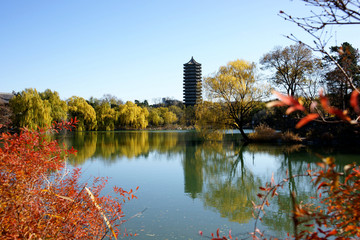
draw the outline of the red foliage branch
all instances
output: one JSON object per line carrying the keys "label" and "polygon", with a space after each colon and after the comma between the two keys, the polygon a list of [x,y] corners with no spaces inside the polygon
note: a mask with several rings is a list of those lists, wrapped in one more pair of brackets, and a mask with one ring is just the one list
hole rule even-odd
{"label": "red foliage branch", "polygon": [[[312,174],[318,191],[321,191],[319,195],[321,202],[326,207],[320,208],[319,206],[314,208],[309,205],[304,205],[298,204],[294,212],[294,216],[299,220],[299,224],[313,229],[311,230],[303,230],[299,235],[299,239],[329,239],[329,237],[337,239],[343,239],[360,238],[360,207],[359,203],[360,199],[360,167],[353,164],[345,166],[345,173],[336,171],[335,159],[331,157],[323,158],[323,163],[318,163],[321,169],[315,172],[307,171]],[[321,192],[328,197],[322,198]],[[342,181],[340,176],[345,176]]]}
{"label": "red foliage branch", "polygon": [[[335,159],[331,157],[326,158],[322,157],[322,163],[318,163],[320,170],[316,171],[312,171],[309,167],[305,175],[300,175],[292,176],[275,185],[272,183],[264,188],[259,188],[267,194],[258,194],[258,198],[263,198],[263,203],[259,206],[255,206],[255,209],[264,207],[264,203],[268,203],[267,197],[276,195],[276,189],[283,186],[284,183],[290,179],[301,176],[310,176],[319,194],[319,198],[322,205],[314,206],[307,204],[296,203],[296,196],[292,193],[293,207],[293,220],[295,227],[295,232],[292,238],[299,239],[320,239],[324,240],[331,239],[360,239],[360,167],[353,164],[345,166],[345,173],[335,171]],[[305,112],[306,116],[299,121],[296,127],[299,128],[311,121],[320,117],[319,113],[309,113],[303,108],[301,103],[296,99],[290,96],[285,96],[276,92],[275,94],[279,97],[279,101],[270,102],[267,106],[289,106],[287,114],[297,110]],[[343,121],[352,124],[358,124],[359,117],[355,120],[351,119],[347,112],[330,106],[328,99],[321,90],[320,95],[320,102],[325,112],[334,115]],[[355,89],[351,95],[350,104],[356,114],[360,116],[360,109],[358,101],[359,92]],[[253,239],[265,239],[260,231],[255,226],[256,231],[253,232]],[[305,227],[305,230],[297,232],[300,226]],[[254,217],[261,220],[259,216],[260,212]],[[325,193],[326,197],[322,199],[322,193]]]}
{"label": "red foliage branch", "polygon": [[[64,129],[71,130],[76,123],[76,119],[69,122],[58,123],[47,129],[30,130],[25,128],[18,134],[3,133],[0,139],[2,146],[0,150],[0,235],[2,239],[100,239],[105,236],[117,238],[120,233],[120,226],[124,218],[122,207],[125,200],[135,198],[133,190],[128,191],[115,187],[114,191],[118,197],[102,196],[101,193],[108,179],[103,178],[95,178],[91,186],[81,184],[79,179],[81,172],[78,168],[71,171],[66,169],[66,158],[76,151],[72,149],[62,149],[56,141],[50,139],[48,132]],[[89,190],[94,197],[90,197],[85,188]]]}
{"label": "red foliage branch", "polygon": [[[289,106],[285,114],[289,114],[295,111],[299,111],[303,112],[307,115],[297,123],[296,128],[300,128],[312,121],[321,117],[320,111],[309,113],[304,107],[301,101],[291,96],[284,95],[278,92],[274,91],[273,92],[280,100],[269,102],[266,107]],[[319,97],[320,103],[325,112],[329,114],[337,117],[343,121],[352,124],[357,124],[359,119],[352,120],[347,111],[341,110],[330,105],[328,98],[323,94],[323,91],[320,91]],[[358,90],[354,90],[351,95],[350,104],[354,110],[356,114],[360,115],[360,109],[358,99],[359,94]],[[318,102],[313,102],[310,106],[316,106]],[[312,109],[314,112],[316,107],[312,107]],[[322,119],[324,122],[325,120],[323,117]]]}
{"label": "red foliage branch", "polygon": [[[259,199],[263,199],[260,205],[254,205],[254,209],[263,210],[265,204],[269,206],[267,197],[273,197],[277,195],[276,190],[281,187],[292,178],[307,176],[311,177],[314,184],[319,194],[318,198],[322,206],[316,206],[309,204],[296,203],[296,196],[292,193],[293,207],[293,221],[296,229],[306,229],[299,232],[295,232],[293,236],[288,235],[290,239],[313,239],[317,240],[338,239],[360,239],[360,167],[353,164],[345,166],[345,173],[336,171],[335,159],[331,157],[322,158],[323,163],[318,163],[321,169],[315,172],[309,168],[305,174],[290,176],[277,184],[271,183],[266,185],[266,187],[260,187],[260,190],[265,192],[265,194],[258,194]],[[254,239],[266,239],[259,229],[255,226],[255,230],[252,234]],[[255,218],[261,220],[259,211]],[[341,176],[345,177],[341,181]]]}

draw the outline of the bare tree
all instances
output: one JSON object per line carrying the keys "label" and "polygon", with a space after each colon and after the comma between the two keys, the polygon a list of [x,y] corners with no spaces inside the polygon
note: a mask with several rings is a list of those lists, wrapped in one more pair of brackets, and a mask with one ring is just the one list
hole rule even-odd
{"label": "bare tree", "polygon": [[286,90],[287,94],[292,96],[297,95],[299,91],[303,87],[307,85],[310,79],[310,75],[320,66],[320,60],[314,57],[311,50],[303,44],[296,44],[283,48],[277,47],[272,51],[265,54],[260,60],[261,65],[262,63],[264,69],[274,69],[275,71],[274,75],[270,79],[274,84],[281,87]]}
{"label": "bare tree", "polygon": [[347,25],[360,24],[360,0],[301,0],[309,6],[315,7],[315,10],[311,10],[311,15],[306,17],[294,17],[282,11],[279,12],[285,19],[295,23],[300,27],[310,33],[315,34],[324,29],[330,25]]}
{"label": "bare tree", "polygon": [[[331,34],[328,30],[328,26],[335,25],[353,25],[360,24],[360,0],[301,0],[306,4],[315,9],[310,11],[310,15],[303,17],[295,17],[283,11],[280,11],[280,16],[289,21],[294,23],[311,35],[314,39],[313,44],[305,44],[314,51],[320,52],[328,57],[340,70],[344,74],[346,83],[350,85],[353,89],[357,89],[353,82],[353,78],[347,74],[347,73],[330,54],[325,48],[331,37]],[[292,34],[288,38],[297,42],[304,43]]]}

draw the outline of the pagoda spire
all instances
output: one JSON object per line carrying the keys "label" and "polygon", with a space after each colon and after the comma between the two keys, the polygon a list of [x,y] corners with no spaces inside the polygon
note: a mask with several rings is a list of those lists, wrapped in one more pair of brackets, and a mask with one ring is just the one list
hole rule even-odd
{"label": "pagoda spire", "polygon": [[200,103],[202,100],[202,81],[201,64],[195,61],[195,60],[192,56],[190,61],[184,64],[184,83],[183,81],[184,90],[183,94],[184,102],[185,106],[193,106],[196,104]]}

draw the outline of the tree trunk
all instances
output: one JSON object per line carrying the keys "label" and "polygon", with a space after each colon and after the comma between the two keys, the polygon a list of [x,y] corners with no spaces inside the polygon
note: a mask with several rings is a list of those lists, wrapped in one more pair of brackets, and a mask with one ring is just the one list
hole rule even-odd
{"label": "tree trunk", "polygon": [[245,132],[244,133],[243,126],[243,120],[240,116],[240,119],[237,119],[235,120],[236,124],[235,123],[236,129],[237,127],[240,132],[243,138],[244,143],[245,142],[249,142],[250,140]]}
{"label": "tree trunk", "polygon": [[240,132],[243,138],[244,143],[245,142],[249,142],[250,140],[247,135],[244,131],[242,127],[239,127]]}

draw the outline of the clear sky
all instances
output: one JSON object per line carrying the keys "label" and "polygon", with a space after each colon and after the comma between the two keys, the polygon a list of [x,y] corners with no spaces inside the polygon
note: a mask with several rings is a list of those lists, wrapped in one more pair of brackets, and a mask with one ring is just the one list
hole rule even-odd
{"label": "clear sky", "polygon": [[[294,43],[283,36],[293,33],[301,39],[310,40],[309,36],[293,24],[285,21],[277,15],[280,9],[293,15],[302,16],[308,15],[310,8],[305,6],[300,0],[184,0],[180,1],[176,0],[63,0],[59,1],[39,0],[1,0],[0,5],[0,92],[20,91],[31,87],[41,91],[49,89],[58,91],[63,100],[75,95],[87,99],[91,97],[101,98],[105,94],[113,94],[124,101],[145,100],[152,102],[163,97],[168,97],[182,100],[183,65],[192,57],[202,64],[203,77],[213,73],[221,66],[232,60],[243,59],[258,63],[261,56],[276,46],[286,46]],[[348,41],[356,48],[360,48],[360,37],[358,25],[351,28],[342,27],[333,30],[336,34],[329,46]]]}

